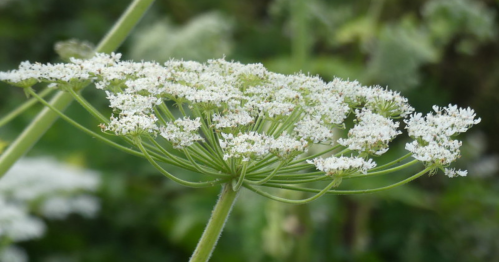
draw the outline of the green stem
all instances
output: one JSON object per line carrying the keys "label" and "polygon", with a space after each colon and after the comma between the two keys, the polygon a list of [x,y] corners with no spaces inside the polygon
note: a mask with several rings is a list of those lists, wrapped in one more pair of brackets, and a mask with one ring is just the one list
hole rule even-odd
{"label": "green stem", "polygon": [[274,200],[281,202],[292,204],[303,204],[308,203],[314,200],[315,200],[325,194],[333,187],[338,185],[341,180],[341,178],[333,178],[332,182],[323,189],[321,190],[316,194],[311,197],[304,199],[296,200],[279,197],[258,189],[252,186],[247,183],[244,184],[245,187],[254,192],[261,195]]}
{"label": "green stem", "polygon": [[[31,98],[9,113],[5,116],[0,119],[0,127],[4,126],[4,125],[23,112],[29,108],[37,102],[37,98]],[[40,97],[44,97],[56,89],[49,88],[45,88],[44,90],[39,93]]]}
{"label": "green stem", "polygon": [[413,153],[409,153],[397,159],[385,164],[374,168],[369,170],[369,171],[373,171],[386,168],[387,167],[391,166],[395,164],[399,163],[405,159],[413,155],[411,154]]}
{"label": "green stem", "polygon": [[292,41],[292,53],[294,62],[294,66],[298,68],[303,68],[307,61],[310,50],[311,42],[312,44],[311,38],[312,39],[309,28],[308,18],[309,8],[308,1],[303,0],[290,1],[292,30],[293,34]]}
{"label": "green stem", "polygon": [[[16,139],[0,157],[0,178],[9,170],[12,165],[28,151],[29,151],[38,140],[48,129],[53,123],[57,119],[58,115],[50,109],[45,107],[30,124]],[[71,103],[72,99],[71,95],[61,92],[59,92],[52,98],[50,102],[55,108],[62,109],[66,108]]]}
{"label": "green stem", "polygon": [[226,183],[223,188],[217,203],[214,208],[210,219],[202,235],[192,256],[189,261],[192,262],[204,262],[208,261],[222,232],[223,228],[237,197],[239,191],[233,191],[232,188],[231,183]]}
{"label": "green stem", "polygon": [[239,177],[237,181],[237,183],[236,184],[234,179],[232,182],[232,186],[234,191],[238,191],[242,185],[245,179],[247,167],[247,162],[243,162],[242,167],[242,171],[240,173]]}
{"label": "green stem", "polygon": [[246,181],[247,183],[257,185],[263,184],[267,182],[272,179],[280,168],[285,165],[285,162],[283,161],[281,162],[280,162],[278,166],[266,177],[258,181],[249,181],[251,180]]}
{"label": "green stem", "polygon": [[136,137],[136,141],[135,142],[137,146],[144,155],[147,160],[159,171],[165,176],[175,182],[188,187],[199,188],[210,187],[219,184],[223,183],[227,180],[220,180],[218,179],[210,181],[200,182],[193,182],[181,179],[173,175],[161,167],[153,158],[144,147],[139,137]]}
{"label": "green stem", "polygon": [[[8,171],[13,164],[29,150],[41,137],[48,129],[58,117],[56,113],[48,108],[44,108],[23,132],[16,139],[0,157],[0,178]],[[101,52],[108,53],[116,50],[137,23],[154,0],[134,0],[130,5],[111,30],[99,44],[95,52]],[[52,99],[50,103],[53,107],[59,110],[65,109],[73,100],[71,94],[63,92],[58,92]]]}
{"label": "green stem", "polygon": [[102,114],[85,99],[71,88],[69,88],[68,92],[72,95],[73,99],[74,99],[86,110],[98,120],[102,123],[106,123],[106,125],[109,121],[109,118],[104,117]]}
{"label": "green stem", "polygon": [[289,162],[289,166],[291,166],[298,163],[302,162],[308,159],[312,159],[320,156],[330,152],[340,147],[342,145],[338,144],[337,145],[327,149],[315,154],[307,156],[303,156],[303,157],[293,161],[290,164]]}
{"label": "green stem", "polygon": [[126,11],[122,15],[112,28],[101,41],[97,47],[95,52],[109,53],[115,51],[122,43],[126,38],[131,31],[154,1],[155,0],[134,0],[128,7]]}
{"label": "green stem", "polygon": [[278,180],[276,179],[269,182],[267,183],[270,184],[276,185],[285,184],[300,184],[307,183],[324,180],[330,179],[330,176],[325,175],[317,177],[300,179],[286,180]]}
{"label": "green stem", "polygon": [[[329,194],[342,195],[359,194],[372,193],[389,189],[406,184],[420,177],[430,171],[434,167],[428,167],[416,174],[403,180],[393,184],[387,186],[369,189],[353,190],[330,190],[325,193]],[[302,187],[288,186],[280,184],[281,185],[274,185],[268,183],[262,186],[298,191],[316,193],[321,192],[319,189],[307,188]],[[259,193],[264,191],[258,192],[252,189],[250,189],[257,193],[268,197],[269,196]],[[267,195],[269,193],[263,192]],[[279,201],[279,199],[274,199]]]}
{"label": "green stem", "polygon": [[408,162],[404,164],[390,169],[386,169],[381,171],[371,172],[366,173],[368,174],[359,174],[358,172],[354,174],[343,177],[344,179],[355,178],[369,177],[373,176],[382,175],[390,173],[401,170],[405,168],[415,164],[419,162],[419,160],[416,160],[415,158],[415,160]]}

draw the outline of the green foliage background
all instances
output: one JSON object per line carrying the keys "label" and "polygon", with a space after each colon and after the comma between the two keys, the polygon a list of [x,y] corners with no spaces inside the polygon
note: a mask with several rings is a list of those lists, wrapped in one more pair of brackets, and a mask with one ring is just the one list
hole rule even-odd
{"label": "green foliage background", "polygon": [[[451,103],[474,108],[483,121],[464,138],[463,156],[458,165],[470,171],[468,177],[449,179],[441,175],[422,178],[412,184],[383,193],[357,196],[326,196],[307,206],[291,206],[269,201],[249,192],[242,193],[211,261],[408,261],[495,261],[499,256],[499,182],[497,169],[499,160],[499,55],[498,22],[499,0],[437,0],[421,1],[389,0],[381,1],[269,0],[236,1],[226,0],[182,1],[166,0],[156,2],[131,36],[120,49],[126,59],[154,59],[161,61],[174,57],[201,61],[222,56],[245,63],[261,62],[271,70],[284,73],[309,72],[330,80],[335,76],[358,80],[367,85],[377,84],[401,91],[419,112],[429,112],[433,104],[444,106]],[[99,194],[103,208],[96,219],[88,220],[75,216],[65,221],[49,222],[48,232],[43,239],[20,243],[28,252],[31,261],[186,261],[194,248],[214,205],[219,188],[193,189],[180,187],[165,179],[143,160],[124,154],[97,142],[62,121],[58,121],[28,155],[53,155],[64,161],[101,171],[104,182]],[[126,7],[125,1],[2,0],[0,4],[0,70],[14,69],[21,61],[60,62],[53,48],[55,42],[74,38],[97,43]],[[0,129],[0,142],[10,143],[36,114],[39,105]],[[23,91],[0,83],[0,116],[25,100]],[[80,122],[97,130],[97,122],[74,103],[66,112]],[[110,114],[106,101],[102,94],[88,88],[84,93],[97,107]],[[396,177],[344,183],[346,187],[370,187],[395,181]],[[192,25],[200,17],[216,16],[216,23],[202,22],[205,27]],[[392,146],[402,152],[406,138],[398,138]]]}

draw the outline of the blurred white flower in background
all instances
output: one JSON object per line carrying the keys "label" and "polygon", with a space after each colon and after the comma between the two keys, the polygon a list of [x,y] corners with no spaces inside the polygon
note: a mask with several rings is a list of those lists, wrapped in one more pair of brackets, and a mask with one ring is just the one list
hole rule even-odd
{"label": "blurred white flower in background", "polygon": [[22,249],[15,246],[8,246],[4,248],[0,254],[0,261],[3,262],[23,262],[28,261],[28,258],[26,252]]}
{"label": "blurred white flower in background", "polygon": [[231,36],[233,25],[232,19],[217,12],[210,12],[195,17],[186,24],[182,26],[175,26],[166,19],[160,20],[146,27],[138,28],[136,32],[131,37],[131,45],[130,56],[132,59],[145,60],[153,60],[159,62],[164,62],[172,58],[188,60],[203,61],[208,59],[221,57],[230,54],[232,50],[232,41]]}
{"label": "blurred white flower in background", "polygon": [[79,214],[87,218],[95,216],[100,206],[98,198],[89,194],[96,191],[100,183],[100,179],[97,173],[92,171],[81,169],[62,163],[50,158],[26,158],[18,161],[0,181],[0,262],[21,262],[28,261],[24,251],[11,244],[15,242],[39,238],[44,234],[46,227],[42,219],[34,215],[39,215],[51,219],[63,219],[72,213]]}

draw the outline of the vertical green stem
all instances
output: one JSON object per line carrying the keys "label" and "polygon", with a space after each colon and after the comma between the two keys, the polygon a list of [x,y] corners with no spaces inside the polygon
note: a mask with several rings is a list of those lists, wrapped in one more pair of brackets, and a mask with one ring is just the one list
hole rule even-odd
{"label": "vertical green stem", "polygon": [[[0,178],[9,170],[11,166],[31,148],[47,130],[58,117],[58,115],[48,108],[44,108],[37,116],[24,130],[0,157]],[[114,51],[120,45],[140,19],[154,0],[134,0],[113,27],[96,48],[96,52],[104,52],[108,53]],[[65,109],[73,100],[71,94],[62,92],[58,92],[50,102],[56,109],[61,110]]]}
{"label": "vertical green stem", "polygon": [[303,68],[307,61],[308,56],[311,43],[312,36],[310,35],[310,31],[308,27],[308,19],[307,17],[309,12],[308,7],[309,2],[305,0],[296,0],[290,2],[293,35],[292,40],[292,54],[294,62],[294,66],[298,68]]}
{"label": "vertical green stem", "polygon": [[205,262],[209,260],[222,231],[233,205],[237,197],[239,191],[233,191],[232,187],[230,182],[225,184],[220,195],[217,203],[212,211],[212,215],[204,231],[192,256],[189,261],[192,262]]}

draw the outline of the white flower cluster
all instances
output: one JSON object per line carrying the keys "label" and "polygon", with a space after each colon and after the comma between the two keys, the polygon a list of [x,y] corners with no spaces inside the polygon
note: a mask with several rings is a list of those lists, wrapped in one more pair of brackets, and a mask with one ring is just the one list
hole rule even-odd
{"label": "white flower cluster", "polygon": [[28,261],[28,257],[25,251],[24,250],[13,245],[3,247],[1,251],[0,252],[0,261],[5,262],[26,262]]}
{"label": "white flower cluster", "polygon": [[45,233],[45,225],[40,219],[28,214],[26,205],[25,206],[8,201],[2,196],[0,199],[0,239],[7,238],[14,242],[27,240],[40,237]]}
{"label": "white flower cluster", "polygon": [[307,141],[303,139],[297,140],[293,137],[287,134],[288,133],[284,133],[276,139],[272,139],[269,143],[269,148],[271,153],[272,153],[281,159],[291,159],[296,156],[307,151],[308,143]]}
{"label": "white flower cluster", "polygon": [[[235,158],[246,161],[269,154],[282,158],[294,157],[315,144],[333,145],[337,143],[359,153],[364,157],[368,154],[381,155],[388,150],[389,143],[402,132],[397,130],[400,124],[393,119],[406,118],[408,134],[417,140],[405,147],[418,159],[427,164],[435,163],[443,167],[454,161],[459,155],[460,142],[449,138],[454,135],[465,131],[480,120],[474,120],[474,112],[470,109],[459,109],[455,106],[435,109],[436,115],[431,114],[423,118],[420,113],[412,114],[414,110],[400,94],[378,86],[370,87],[362,86],[356,81],[347,81],[336,78],[328,84],[318,77],[302,74],[286,75],[269,72],[260,64],[243,64],[222,59],[210,60],[206,63],[172,60],[165,63],[120,61],[120,54],[98,54],[93,58],[86,60],[72,59],[70,64],[47,65],[23,63],[18,70],[0,74],[0,80],[20,84],[51,81],[57,84],[92,81],[98,89],[104,90],[114,111],[109,123],[101,125],[102,129],[122,136],[155,135],[159,133],[178,150],[199,142],[208,147],[222,146],[224,160]],[[357,123],[348,133],[348,138],[334,138],[334,129],[346,127],[345,121],[353,111],[357,117]],[[182,113],[180,118],[169,104],[174,103]],[[464,174],[448,169],[445,174]]]}
{"label": "white flower cluster", "polygon": [[325,159],[321,158],[316,158],[312,160],[307,160],[307,163],[315,165],[317,169],[324,172],[330,176],[340,176],[344,174],[350,174],[356,172],[360,172],[365,174],[368,170],[373,168],[377,165],[372,159],[366,160],[360,157],[346,157],[342,156],[340,157],[330,157]]}
{"label": "white flower cluster", "polygon": [[309,144],[304,140],[299,140],[299,141],[285,133],[276,139],[275,138],[254,132],[250,132],[248,133],[240,133],[237,135],[222,133],[223,139],[219,140],[220,147],[224,150],[224,160],[231,158],[241,158],[245,161],[248,161],[252,158],[256,158],[267,155],[268,153],[272,153],[281,159],[288,160],[306,151]]}
{"label": "white flower cluster", "polygon": [[71,59],[72,63],[43,64],[39,63],[31,63],[27,61],[21,63],[18,70],[15,70],[7,72],[0,72],[0,80],[5,81],[14,85],[22,87],[28,87],[40,82],[45,82],[59,84],[76,84],[79,82],[84,82],[95,79],[95,75],[99,74],[100,70],[115,64],[120,59],[121,55],[117,54],[108,55],[106,54],[96,54],[96,56],[90,60]]}
{"label": "white flower cluster", "polygon": [[305,139],[317,144],[320,143],[324,143],[328,142],[332,144],[333,142],[333,129],[324,124],[324,121],[312,118],[307,116],[303,119],[299,121],[295,124],[295,131],[298,137]]}
{"label": "white flower cluster", "polygon": [[[416,140],[406,144],[406,149],[413,153],[414,158],[418,159],[428,165],[433,165],[440,168],[446,167],[460,157],[460,147],[463,142],[452,139],[456,135],[467,131],[471,126],[479,123],[481,119],[475,119],[475,113],[471,108],[463,109],[452,104],[447,107],[440,108],[436,106],[432,107],[435,113],[430,113],[423,117],[421,113],[412,114],[409,119],[405,120],[407,129],[410,136]],[[465,176],[468,172],[459,170],[445,168],[444,171],[447,176],[453,177],[457,175]]]}
{"label": "white flower cluster", "polygon": [[243,161],[249,161],[251,157],[257,157],[262,156],[268,154],[270,149],[268,145],[269,137],[265,135],[254,132],[246,133],[245,134],[241,133],[235,136],[232,134],[228,134],[222,133],[223,139],[219,140],[220,147],[225,151],[224,160],[231,158],[243,158]]}
{"label": "white flower cluster", "polygon": [[[30,213],[37,214],[50,219],[62,219],[73,213],[80,214],[88,218],[95,216],[100,206],[98,199],[88,193],[95,191],[99,185],[99,179],[96,173],[86,170],[80,170],[47,158],[26,158],[18,161],[6,174],[0,181],[0,239],[4,240],[4,244],[38,238],[44,234],[46,227],[42,219]],[[15,246],[10,245],[0,248],[0,261],[18,261],[11,259],[20,259],[19,261],[27,261],[24,252]]]}
{"label": "white flower cluster", "polygon": [[400,126],[398,122],[394,122],[390,119],[378,114],[374,113],[369,110],[364,110],[362,111],[356,110],[356,114],[358,118],[358,124],[349,130],[347,139],[342,138],[338,140],[338,143],[349,148],[351,150],[355,150],[368,153],[368,154],[381,155],[388,150],[388,143],[401,133],[401,132],[396,129]]}
{"label": "white flower cluster", "polygon": [[254,118],[246,111],[236,111],[224,115],[216,114],[215,113],[212,117],[212,121],[216,124],[213,126],[217,129],[230,128],[234,129],[238,127],[239,126],[243,126],[254,123]]}
{"label": "white flower cluster", "polygon": [[72,213],[78,213],[87,217],[91,217],[95,215],[99,208],[99,201],[94,197],[82,192],[94,192],[99,185],[100,180],[97,174],[88,170],[81,170],[68,165],[62,164],[52,159],[46,158],[26,158],[18,161],[1,180],[0,185],[0,196],[9,201],[17,203],[23,203],[27,206],[31,206],[35,205],[44,216],[50,218],[63,218]]}
{"label": "white flower cluster", "polygon": [[409,105],[407,98],[401,96],[399,92],[386,89],[378,86],[370,87],[366,87],[362,86],[356,81],[351,82],[335,79],[330,84],[345,100],[350,106],[355,107],[363,104],[365,108],[382,115],[386,117],[406,117],[414,111],[414,108]]}
{"label": "white flower cluster", "polygon": [[136,94],[120,93],[114,94],[106,90],[107,98],[110,102],[110,107],[116,109],[120,110],[120,112],[124,112],[128,115],[132,115],[136,113],[150,113],[154,105],[158,105],[162,103],[162,99],[152,96],[140,96]]}
{"label": "white flower cluster", "polygon": [[178,119],[173,122],[168,124],[165,126],[160,127],[160,135],[164,138],[172,143],[173,147],[178,149],[190,146],[197,141],[202,141],[203,139],[197,132],[201,125],[200,118],[197,118],[193,120],[187,118],[183,119]]}
{"label": "white flower cluster", "polygon": [[157,133],[158,127],[155,123],[159,120],[154,114],[149,114],[149,115],[141,113],[130,115],[121,113],[118,117],[111,116],[111,122],[107,125],[101,125],[103,131],[112,131],[119,135],[139,135],[145,133],[151,133],[155,135]]}

